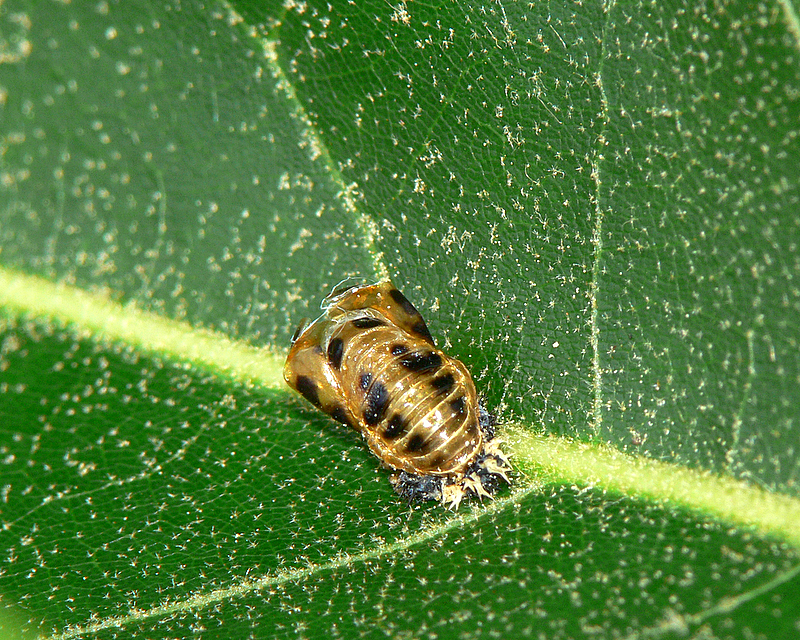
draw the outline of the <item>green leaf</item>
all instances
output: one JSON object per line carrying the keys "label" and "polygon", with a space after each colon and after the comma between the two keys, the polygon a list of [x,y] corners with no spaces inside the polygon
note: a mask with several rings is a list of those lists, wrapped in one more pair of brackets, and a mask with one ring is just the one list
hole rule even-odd
{"label": "green leaf", "polygon": [[[800,631],[798,351],[798,131],[800,116],[796,15],[764,6],[564,5],[286,2],[280,9],[255,3],[40,3],[15,0],[0,6],[0,181],[0,599],[0,632],[61,637],[548,637],[792,637]],[[353,276],[369,282],[387,274],[423,312],[438,342],[470,367],[489,407],[497,412],[515,469],[514,485],[491,501],[448,513],[436,504],[406,506],[392,492],[385,472],[353,433],[309,408],[281,383],[282,360],[295,324],[340,280]]]}

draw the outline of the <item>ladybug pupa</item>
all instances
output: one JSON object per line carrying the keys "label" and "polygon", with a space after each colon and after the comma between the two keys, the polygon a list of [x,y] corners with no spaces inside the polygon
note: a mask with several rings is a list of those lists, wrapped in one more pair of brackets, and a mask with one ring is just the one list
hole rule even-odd
{"label": "ladybug pupa", "polygon": [[352,286],[334,291],[323,303],[323,314],[311,324],[299,324],[284,369],[285,382],[320,410],[359,432],[383,465],[393,470],[391,481],[396,492],[407,500],[436,500],[455,510],[465,496],[485,497],[495,492],[504,480],[508,484],[509,461],[496,444],[492,418],[479,403],[473,380],[463,363],[438,350],[421,314],[391,282],[385,281],[374,285]]}

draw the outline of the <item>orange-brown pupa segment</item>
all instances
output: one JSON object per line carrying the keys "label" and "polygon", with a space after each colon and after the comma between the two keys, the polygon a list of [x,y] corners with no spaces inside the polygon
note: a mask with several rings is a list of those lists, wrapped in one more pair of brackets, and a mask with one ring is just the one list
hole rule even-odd
{"label": "orange-brown pupa segment", "polygon": [[338,420],[356,428],[356,422],[353,416],[340,401],[342,394],[339,378],[328,364],[327,357],[321,346],[322,334],[330,323],[324,314],[311,324],[306,326],[294,339],[284,368],[284,379],[289,386],[297,391],[312,404],[327,414]]}

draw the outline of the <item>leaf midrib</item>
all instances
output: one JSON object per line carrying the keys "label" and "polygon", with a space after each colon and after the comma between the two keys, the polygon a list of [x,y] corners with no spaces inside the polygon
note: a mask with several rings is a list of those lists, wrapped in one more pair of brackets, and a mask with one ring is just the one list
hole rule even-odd
{"label": "leaf midrib", "polygon": [[[184,611],[202,608],[227,599],[285,583],[305,580],[309,577],[400,552],[438,538],[450,530],[464,527],[514,506],[529,495],[539,492],[544,484],[576,484],[658,504],[689,510],[729,525],[751,529],[761,536],[778,538],[800,549],[800,500],[789,496],[770,493],[740,480],[653,459],[628,455],[604,445],[588,444],[567,439],[533,434],[530,425],[506,425],[501,434],[517,471],[514,490],[506,496],[451,517],[442,519],[397,541],[377,544],[354,553],[341,553],[329,561],[277,573],[205,593],[196,593],[183,599],[125,615],[108,617],[84,626],[72,626],[51,638],[73,638]],[[0,305],[11,315],[62,323],[79,337],[129,346],[142,352],[181,362],[232,381],[245,382],[260,388],[288,390],[281,375],[285,355],[273,349],[258,348],[214,332],[138,309],[131,303],[122,305],[95,293],[0,267]]]}
{"label": "leaf midrib", "polygon": [[[633,456],[604,445],[588,444],[568,439],[534,434],[531,425],[506,425],[503,433],[514,462],[531,478],[597,487],[660,504],[667,503],[707,515],[734,526],[752,527],[764,536],[775,536],[800,549],[800,500],[791,496],[773,493],[734,478],[640,456]],[[222,378],[268,389],[288,390],[283,381],[282,372],[285,354],[273,349],[258,348],[216,332],[141,310],[131,303],[122,305],[97,294],[0,267],[0,304],[9,314],[61,322],[78,336],[132,347],[142,352],[184,363]],[[526,492],[532,483],[528,480],[521,484]]]}

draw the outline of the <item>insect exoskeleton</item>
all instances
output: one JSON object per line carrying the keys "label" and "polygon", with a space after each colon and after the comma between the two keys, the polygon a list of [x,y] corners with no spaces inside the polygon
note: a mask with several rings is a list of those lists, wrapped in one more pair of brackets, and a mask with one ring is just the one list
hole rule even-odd
{"label": "insect exoskeleton", "polygon": [[438,500],[454,510],[465,496],[485,497],[494,493],[503,481],[510,484],[508,460],[494,440],[494,421],[480,404],[470,373],[460,361],[438,350],[421,314],[390,281],[375,284],[351,286],[334,291],[323,303],[323,314],[311,324],[300,323],[283,370],[287,384],[328,415],[361,433],[373,453],[393,472],[391,480],[396,492],[408,500]]}

